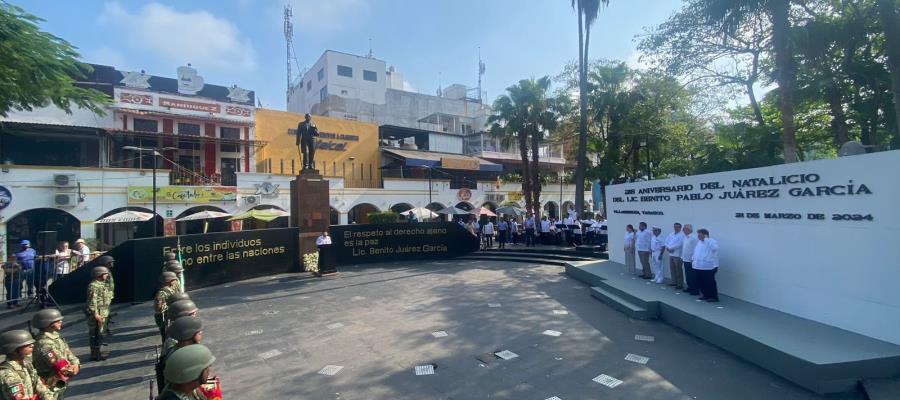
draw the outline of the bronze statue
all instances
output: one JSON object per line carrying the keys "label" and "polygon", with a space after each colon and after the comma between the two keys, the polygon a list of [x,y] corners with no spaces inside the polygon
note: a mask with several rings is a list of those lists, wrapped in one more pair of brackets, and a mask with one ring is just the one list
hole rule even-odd
{"label": "bronze statue", "polygon": [[315,138],[319,136],[318,129],[311,119],[311,116],[308,112],[305,116],[304,121],[300,122],[297,129],[296,144],[302,158],[302,170],[315,170],[314,156],[316,147],[316,142]]}

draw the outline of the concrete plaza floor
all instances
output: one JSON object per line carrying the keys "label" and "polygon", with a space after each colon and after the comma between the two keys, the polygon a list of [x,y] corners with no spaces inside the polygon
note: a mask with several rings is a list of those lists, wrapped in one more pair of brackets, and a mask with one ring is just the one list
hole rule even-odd
{"label": "concrete plaza floor", "polygon": [[[305,274],[268,277],[192,291],[204,324],[204,341],[218,357],[212,371],[221,377],[226,399],[551,399],[805,399],[820,397],[662,322],[632,320],[590,297],[588,287],[564,276],[563,267],[489,261],[439,261],[377,264],[345,269],[336,277],[316,278]],[[158,337],[149,302],[120,309],[110,343],[111,359],[87,363],[68,391],[66,399],[147,399]],[[63,329],[78,355],[87,359],[86,329],[83,320]],[[611,388],[591,380],[603,374],[623,382]],[[415,375],[416,366],[433,366],[434,375]],[[493,354],[507,349],[518,356],[505,361]],[[647,357],[646,364],[625,360],[629,354]],[[654,342],[637,341],[635,335],[654,336]],[[859,393],[834,398],[862,399]],[[338,371],[332,375],[321,374],[329,366]]]}

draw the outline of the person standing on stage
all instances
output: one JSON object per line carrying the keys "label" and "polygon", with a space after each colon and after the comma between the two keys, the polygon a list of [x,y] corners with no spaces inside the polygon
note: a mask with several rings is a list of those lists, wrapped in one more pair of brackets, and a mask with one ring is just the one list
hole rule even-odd
{"label": "person standing on stage", "polygon": [[624,239],[625,264],[627,273],[632,274],[636,274],[635,261],[635,232],[632,224],[628,224],[626,227],[626,233]]}
{"label": "person standing on stage", "polygon": [[651,279],[653,278],[651,270],[650,262],[652,234],[647,228],[647,224],[644,222],[639,222],[639,231],[636,235],[636,248],[642,267],[642,273],[641,277],[644,279]]}
{"label": "person standing on stage", "polygon": [[673,232],[668,235],[665,240],[665,249],[669,254],[669,263],[670,275],[673,281],[668,285],[675,286],[676,291],[684,289],[684,280],[682,268],[682,247],[685,235],[682,231],[682,227],[680,223],[676,222],[673,227]]}
{"label": "person standing on stage", "polygon": [[35,271],[35,262],[37,259],[36,251],[31,246],[29,240],[22,240],[20,244],[20,249],[15,255],[19,264],[21,265],[23,277],[26,285],[28,297],[33,297],[35,290],[35,283],[34,279]]}
{"label": "person standing on stage", "polygon": [[72,253],[76,255],[76,268],[82,266],[91,260],[91,250],[86,244],[84,239],[79,238],[75,242],[75,249],[72,250]]}
{"label": "person standing on stage", "polygon": [[704,229],[699,229],[697,235],[699,242],[694,251],[692,263],[692,267],[699,276],[700,290],[702,295],[701,299],[710,302],[719,302],[717,287],[715,278],[719,265],[719,261],[718,254],[719,246],[717,241],[709,236],[708,230]]}
{"label": "person standing on stage", "polygon": [[664,274],[662,266],[662,259],[663,251],[665,248],[663,240],[660,238],[661,230],[659,227],[652,227],[651,250],[651,259],[654,276],[654,282],[660,284],[664,283]]}
{"label": "person standing on stage", "polygon": [[6,263],[4,263],[2,267],[4,275],[3,283],[6,294],[6,308],[11,309],[19,306],[18,303],[20,298],[23,279],[23,271],[21,265],[17,262],[17,258],[14,254],[10,254]]}
{"label": "person standing on stage", "polygon": [[697,244],[699,243],[696,233],[693,232],[693,228],[691,224],[685,224],[683,230],[685,237],[682,247],[682,256],[683,268],[686,280],[687,286],[683,291],[692,295],[699,295],[699,284],[696,272],[692,267],[693,254]]}

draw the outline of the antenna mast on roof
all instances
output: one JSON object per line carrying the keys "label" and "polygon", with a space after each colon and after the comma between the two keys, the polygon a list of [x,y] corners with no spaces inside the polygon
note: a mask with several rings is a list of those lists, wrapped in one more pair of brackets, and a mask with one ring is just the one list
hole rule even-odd
{"label": "antenna mast on roof", "polygon": [[292,8],[290,4],[286,4],[284,8],[284,34],[286,42],[286,79],[287,77],[286,104],[289,102],[290,96],[292,89],[292,69],[291,65],[293,42],[293,25],[291,21],[292,15]]}
{"label": "antenna mast on roof", "polygon": [[485,72],[485,65],[481,58],[480,49],[480,45],[478,48],[478,92],[477,97],[480,102],[482,99],[482,77]]}

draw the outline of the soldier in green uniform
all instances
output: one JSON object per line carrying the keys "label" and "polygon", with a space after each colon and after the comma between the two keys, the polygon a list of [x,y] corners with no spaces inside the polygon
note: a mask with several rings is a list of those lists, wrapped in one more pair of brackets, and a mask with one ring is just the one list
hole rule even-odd
{"label": "soldier in green uniform", "polygon": [[183,293],[185,292],[184,287],[184,281],[183,274],[184,268],[177,260],[166,261],[165,271],[169,271],[175,273],[178,279],[178,288],[177,286],[179,292]]}
{"label": "soldier in green uniform", "polygon": [[0,352],[6,355],[6,359],[0,366],[0,400],[21,400],[38,398],[44,400],[54,400],[54,394],[47,388],[28,358],[32,355],[35,341],[29,332],[22,330],[11,330],[0,335]]}
{"label": "soldier in green uniform", "polygon": [[167,358],[173,352],[179,348],[201,343],[202,337],[202,323],[200,319],[194,316],[185,316],[175,319],[167,330],[167,338],[164,344],[156,366],[156,370],[159,388],[159,391],[162,392],[165,380],[163,374]]}
{"label": "soldier in green uniform", "polygon": [[109,307],[111,303],[111,295],[104,280],[110,277],[109,270],[105,267],[99,266],[92,269],[92,274],[93,280],[88,287],[86,299],[85,312],[89,329],[89,343],[91,351],[91,360],[95,361],[106,360],[106,355],[100,352],[103,336],[103,329],[107,321],[109,313]]}
{"label": "soldier in green uniform", "polygon": [[194,344],[176,350],[169,357],[164,372],[166,387],[156,400],[188,400],[221,399],[222,395],[218,377],[210,377],[210,367],[216,358],[212,354],[208,348],[200,344]]}
{"label": "soldier in green uniform", "polygon": [[168,271],[161,273],[160,280],[161,285],[155,296],[154,308],[155,312],[155,321],[158,327],[162,341],[165,341],[166,337],[166,331],[167,322],[165,318],[165,312],[167,308],[168,299],[178,290],[177,285],[177,277],[175,273]]}
{"label": "soldier in green uniform", "polygon": [[69,379],[80,372],[80,362],[77,356],[71,351],[69,346],[60,334],[63,316],[58,309],[45,309],[36,313],[31,320],[32,327],[39,329],[40,333],[36,336],[36,342],[32,358],[35,369],[58,400],[62,399]]}
{"label": "soldier in green uniform", "polygon": [[199,311],[199,309],[194,302],[188,299],[171,302],[170,300],[166,314],[167,321],[173,321],[184,316],[196,316]]}
{"label": "soldier in green uniform", "polygon": [[[112,271],[114,267],[115,261],[112,256],[105,255],[97,258],[97,263],[101,266],[106,267],[109,271],[108,277],[106,281],[105,281],[108,293],[110,301],[111,303],[114,297],[115,287],[114,279]],[[107,335],[112,335],[110,330],[110,326],[113,322],[108,318],[114,316],[114,314],[107,317],[107,322],[105,325],[104,333]]]}

